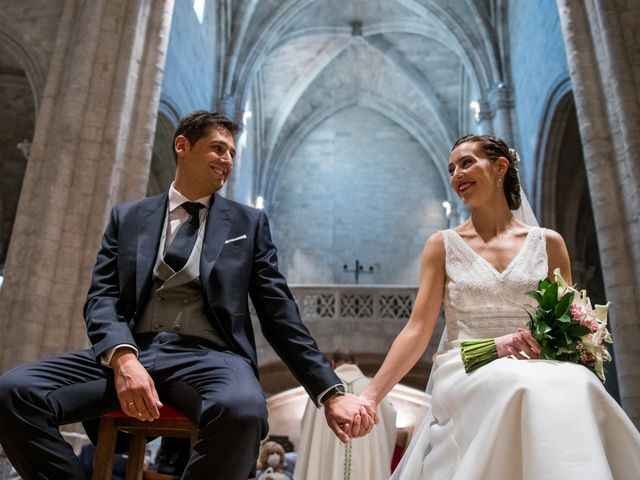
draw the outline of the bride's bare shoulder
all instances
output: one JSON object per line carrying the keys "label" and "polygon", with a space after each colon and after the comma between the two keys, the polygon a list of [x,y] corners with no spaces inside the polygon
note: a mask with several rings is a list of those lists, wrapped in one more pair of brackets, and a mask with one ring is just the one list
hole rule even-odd
{"label": "bride's bare shoulder", "polygon": [[559,233],[549,229],[544,230],[545,235],[548,264],[548,277],[553,278],[553,273],[556,268],[559,268],[565,280],[570,284],[572,283],[570,261],[569,254],[564,239]]}
{"label": "bride's bare shoulder", "polygon": [[425,242],[425,248],[430,247],[444,246],[444,234],[442,230],[440,230],[435,232],[430,235],[427,238]]}
{"label": "bride's bare shoulder", "polygon": [[557,232],[551,229],[545,228],[544,231],[544,236],[546,240],[548,254],[551,255],[558,254],[563,255],[567,251],[565,242],[562,236]]}
{"label": "bride's bare shoulder", "polygon": [[544,228],[544,236],[547,242],[547,243],[564,244],[564,240],[561,234],[554,230],[548,228]]}
{"label": "bride's bare shoulder", "polygon": [[444,263],[445,252],[444,234],[442,230],[441,230],[430,235],[425,242],[425,244],[422,253],[422,262],[431,262]]}

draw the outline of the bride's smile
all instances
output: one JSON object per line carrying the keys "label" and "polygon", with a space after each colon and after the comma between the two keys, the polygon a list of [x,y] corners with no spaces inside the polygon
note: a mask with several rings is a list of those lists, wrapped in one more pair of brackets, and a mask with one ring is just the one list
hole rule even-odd
{"label": "bride's smile", "polygon": [[459,184],[458,189],[459,192],[461,193],[465,191],[475,183],[472,182],[466,182]]}
{"label": "bride's smile", "polygon": [[487,159],[477,142],[466,142],[457,146],[451,153],[448,169],[452,188],[461,199],[465,205],[473,208],[485,205],[496,205],[503,201],[506,209],[506,201],[502,189],[497,186],[499,179],[505,174],[499,170],[505,168],[498,163]]}

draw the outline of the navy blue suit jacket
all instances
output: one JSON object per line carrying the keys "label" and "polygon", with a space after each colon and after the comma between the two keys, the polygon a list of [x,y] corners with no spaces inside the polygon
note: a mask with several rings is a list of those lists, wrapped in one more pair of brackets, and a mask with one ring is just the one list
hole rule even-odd
{"label": "navy blue suit jacket", "polygon": [[[340,382],[301,320],[298,309],[284,278],[278,270],[276,248],[272,242],[267,218],[264,212],[226,199],[214,193],[208,214],[200,266],[200,273],[206,316],[234,352],[248,359],[257,374],[257,359],[254,335],[249,310],[249,295],[259,318],[263,335],[314,400],[327,388]],[[84,312],[87,329],[97,359],[109,348],[125,343],[136,345],[131,329],[142,314],[150,296],[153,270],[157,256],[169,198],[167,193],[137,201],[116,205],[102,239]],[[247,238],[225,244],[225,240],[243,236]]]}

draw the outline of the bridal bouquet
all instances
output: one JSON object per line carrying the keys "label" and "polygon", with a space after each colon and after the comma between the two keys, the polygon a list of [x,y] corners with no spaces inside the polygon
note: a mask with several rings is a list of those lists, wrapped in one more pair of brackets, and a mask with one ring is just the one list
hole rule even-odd
{"label": "bridal bouquet", "polygon": [[[612,360],[605,343],[612,343],[611,336],[606,326],[609,303],[605,305],[597,305],[593,308],[585,290],[579,291],[568,285],[557,268],[554,272],[555,282],[544,279],[539,282],[536,290],[525,293],[537,301],[538,306],[524,305],[530,318],[527,327],[541,347],[539,359],[552,359],[582,364],[594,372],[604,382],[604,363]],[[461,352],[466,372],[469,373],[498,358],[494,339],[462,341]]]}

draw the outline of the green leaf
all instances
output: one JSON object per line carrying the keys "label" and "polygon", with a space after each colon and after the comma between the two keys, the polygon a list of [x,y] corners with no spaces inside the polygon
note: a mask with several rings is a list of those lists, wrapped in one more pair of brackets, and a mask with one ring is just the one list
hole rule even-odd
{"label": "green leaf", "polygon": [[543,319],[549,316],[549,315],[552,311],[551,309],[547,309],[540,307],[539,307],[537,311],[537,316],[541,319]]}
{"label": "green leaf", "polygon": [[549,345],[544,345],[541,350],[539,357],[542,359],[555,359],[556,355],[555,356],[554,349]]}
{"label": "green leaf", "polygon": [[568,347],[574,343],[573,340],[566,330],[564,333],[564,335],[565,345]]}
{"label": "green leaf", "polygon": [[526,295],[531,297],[535,299],[538,303],[540,303],[542,299],[542,294],[538,291],[533,290],[531,291],[526,292]]}
{"label": "green leaf", "polygon": [[540,290],[542,294],[543,292],[543,291],[549,287],[551,283],[547,278],[543,278],[545,279],[540,280],[538,284],[538,290]]}
{"label": "green leaf", "polygon": [[557,317],[556,320],[557,322],[567,324],[571,323],[571,317],[567,314],[566,313],[562,315]]}
{"label": "green leaf", "polygon": [[547,332],[551,331],[551,327],[545,322],[543,321],[539,321],[536,325],[536,337],[543,337]]}
{"label": "green leaf", "polygon": [[534,306],[527,304],[526,303],[523,307],[523,308],[526,312],[531,320],[533,320],[536,314],[537,310]]}
{"label": "green leaf", "polygon": [[570,306],[574,296],[574,292],[570,292],[565,294],[558,303],[555,308],[554,313],[556,317],[560,317],[567,314],[569,306]]}
{"label": "green leaf", "polygon": [[553,310],[558,302],[558,287],[557,283],[553,283],[545,290],[544,294],[540,303],[540,307],[545,310],[549,311]]}
{"label": "green leaf", "polygon": [[568,328],[570,336],[571,335],[574,337],[581,337],[591,332],[591,330],[587,327],[578,323],[572,322],[570,326]]}

